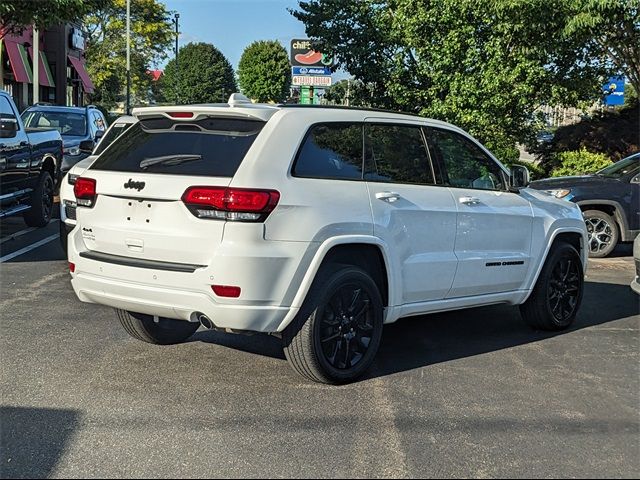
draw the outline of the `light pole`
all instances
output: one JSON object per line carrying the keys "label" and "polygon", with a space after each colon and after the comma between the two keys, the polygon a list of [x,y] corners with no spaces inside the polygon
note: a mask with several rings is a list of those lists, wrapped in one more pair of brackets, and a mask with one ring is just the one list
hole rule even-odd
{"label": "light pole", "polygon": [[130,66],[130,0],[127,0],[126,5],[126,78],[126,112],[125,112],[128,116],[130,113],[130,85],[131,81]]}
{"label": "light pole", "polygon": [[179,98],[180,94],[179,85],[180,72],[179,67],[179,47],[178,43],[179,39],[179,20],[180,14],[176,12],[174,15],[173,23],[175,24],[175,49],[176,71],[176,99],[179,104]]}

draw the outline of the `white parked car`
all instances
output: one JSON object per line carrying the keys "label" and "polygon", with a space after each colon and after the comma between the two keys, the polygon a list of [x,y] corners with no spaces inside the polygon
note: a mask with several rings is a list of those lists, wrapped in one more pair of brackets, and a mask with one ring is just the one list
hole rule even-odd
{"label": "white parked car", "polygon": [[101,153],[116,139],[133,124],[137,122],[136,117],[128,115],[120,117],[111,125],[88,157],[75,164],[65,176],[61,182],[59,195],[60,199],[60,239],[65,252],[67,248],[67,239],[68,233],[76,226],[76,203],[73,188],[75,181],[97,157]]}
{"label": "white parked car", "polygon": [[133,111],[138,120],[75,181],[78,224],[69,237],[69,257],[73,288],[80,300],[114,307],[127,333],[140,340],[161,345],[184,341],[201,326],[233,332],[267,332],[282,338],[286,356],[297,372],[314,381],[332,383],[349,382],[363,374],[372,362],[380,343],[383,326],[402,317],[495,304],[520,305],[523,317],[537,329],[566,329],[574,320],[581,301],[587,253],[587,234],[579,207],[525,187],[529,177],[522,166],[509,172],[480,144],[456,126],[415,116],[363,109],[252,104],[235,93],[227,104],[140,108]]}

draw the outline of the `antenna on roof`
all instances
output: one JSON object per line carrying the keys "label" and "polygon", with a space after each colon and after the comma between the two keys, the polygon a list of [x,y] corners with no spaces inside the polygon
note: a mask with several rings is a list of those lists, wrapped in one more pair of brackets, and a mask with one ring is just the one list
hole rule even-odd
{"label": "antenna on roof", "polygon": [[251,100],[247,97],[239,93],[235,93],[231,94],[228,100],[228,104],[231,106],[246,104],[252,104]]}

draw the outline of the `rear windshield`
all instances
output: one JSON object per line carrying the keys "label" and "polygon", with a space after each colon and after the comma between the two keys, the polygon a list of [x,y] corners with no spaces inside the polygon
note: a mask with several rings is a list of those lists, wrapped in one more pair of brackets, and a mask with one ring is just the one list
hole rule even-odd
{"label": "rear windshield", "polygon": [[92,170],[98,170],[202,176],[232,177],[235,173],[255,139],[266,122],[244,119],[216,118],[210,117],[194,122],[175,121],[163,117],[142,120],[128,129],[111,146],[102,153],[91,167]]}

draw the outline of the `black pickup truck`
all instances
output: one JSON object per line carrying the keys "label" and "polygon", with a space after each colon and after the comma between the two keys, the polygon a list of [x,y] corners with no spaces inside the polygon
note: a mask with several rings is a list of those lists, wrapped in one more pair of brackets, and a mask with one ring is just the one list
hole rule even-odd
{"label": "black pickup truck", "polygon": [[51,218],[53,210],[54,191],[60,174],[60,168],[63,156],[63,141],[58,131],[46,129],[25,129],[11,96],[4,91],[0,91],[0,218],[22,214],[27,225],[37,227],[45,226]]}

